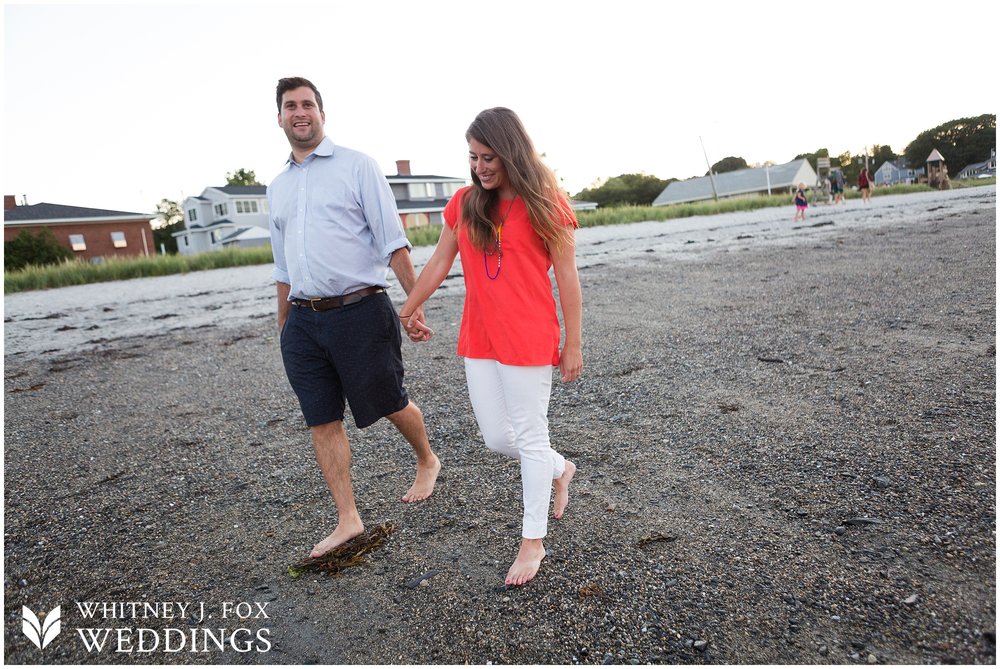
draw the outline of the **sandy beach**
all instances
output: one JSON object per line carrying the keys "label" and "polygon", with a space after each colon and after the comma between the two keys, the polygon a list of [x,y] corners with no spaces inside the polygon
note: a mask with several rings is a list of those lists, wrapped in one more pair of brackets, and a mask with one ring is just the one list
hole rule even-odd
{"label": "sandy beach", "polygon": [[[483,447],[467,397],[461,361],[454,354],[464,290],[458,267],[426,309],[437,336],[427,344],[404,343],[407,388],[422,411],[443,469],[433,498],[410,506],[398,501],[413,477],[413,453],[385,420],[361,432],[348,420],[357,503],[368,527],[391,521],[398,529],[360,565],[334,576],[286,571],[335,525],[335,513],[278,354],[270,267],[261,266],[10,295],[4,299],[4,651],[7,664],[766,664],[992,664],[996,655],[996,189],[991,186],[810,207],[805,223],[792,223],[794,207],[579,231],[578,257],[584,296],[584,378],[572,384],[554,383],[549,415],[553,445],[579,466],[565,518],[551,521],[539,577],[522,588],[506,589],[501,580],[516,551],[520,524],[519,469]],[[60,606],[61,630],[42,650],[21,630],[23,605],[44,621]],[[413,251],[419,267],[431,250]]]}

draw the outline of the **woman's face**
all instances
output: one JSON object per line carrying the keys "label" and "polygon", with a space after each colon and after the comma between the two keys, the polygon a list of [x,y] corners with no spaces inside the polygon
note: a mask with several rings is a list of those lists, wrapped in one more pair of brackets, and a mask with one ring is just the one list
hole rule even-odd
{"label": "woman's face", "polygon": [[505,195],[510,189],[506,171],[502,160],[493,150],[473,138],[469,140],[469,159],[470,169],[476,174],[484,189],[489,190],[500,189],[501,196]]}

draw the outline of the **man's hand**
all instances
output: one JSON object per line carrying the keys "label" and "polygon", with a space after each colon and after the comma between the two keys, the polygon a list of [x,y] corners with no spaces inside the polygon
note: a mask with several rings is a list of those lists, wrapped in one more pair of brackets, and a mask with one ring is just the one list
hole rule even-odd
{"label": "man's hand", "polygon": [[407,315],[406,317],[400,316],[401,322],[407,334],[411,341],[418,342],[428,341],[433,335],[433,331],[430,327],[426,325],[424,312],[422,306],[414,310],[412,314]]}

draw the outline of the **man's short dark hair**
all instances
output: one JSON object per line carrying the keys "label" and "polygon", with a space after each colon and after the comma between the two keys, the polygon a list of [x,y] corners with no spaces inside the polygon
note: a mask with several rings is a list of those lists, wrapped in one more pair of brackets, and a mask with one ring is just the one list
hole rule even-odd
{"label": "man's short dark hair", "polygon": [[277,86],[277,106],[279,113],[281,112],[283,95],[288,91],[303,87],[308,87],[313,91],[320,111],[323,112],[323,103],[321,94],[312,82],[302,77],[291,77],[280,79]]}

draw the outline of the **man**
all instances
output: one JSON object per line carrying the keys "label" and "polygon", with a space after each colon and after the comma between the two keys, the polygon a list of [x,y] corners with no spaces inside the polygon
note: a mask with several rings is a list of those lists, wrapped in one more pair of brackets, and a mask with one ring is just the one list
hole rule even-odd
{"label": "man", "polygon": [[430,447],[422,414],[404,390],[400,326],[386,290],[388,266],[408,294],[416,278],[392,191],[374,160],[361,153],[335,145],[325,135],[322,97],[314,85],[304,78],[283,78],[277,85],[278,121],[292,148],[286,167],[267,188],[278,307],[278,329],[285,370],[311,431],[315,455],[338,510],[338,526],[312,549],[311,556],[316,558],[365,531],[355,504],[350,474],[351,452],[343,421],[346,398],[358,428],[364,428],[384,417],[389,419],[413,447],[418,461],[415,481],[402,499],[406,502],[422,501],[432,494],[441,463]]}

